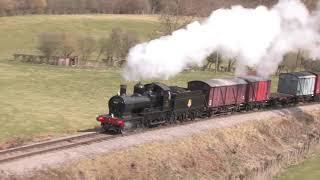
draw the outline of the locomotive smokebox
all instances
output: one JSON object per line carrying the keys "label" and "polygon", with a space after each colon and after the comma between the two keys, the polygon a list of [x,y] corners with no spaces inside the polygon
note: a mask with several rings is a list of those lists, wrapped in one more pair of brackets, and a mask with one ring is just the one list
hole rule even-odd
{"label": "locomotive smokebox", "polygon": [[127,85],[122,85],[124,84],[120,85],[120,96],[126,95]]}

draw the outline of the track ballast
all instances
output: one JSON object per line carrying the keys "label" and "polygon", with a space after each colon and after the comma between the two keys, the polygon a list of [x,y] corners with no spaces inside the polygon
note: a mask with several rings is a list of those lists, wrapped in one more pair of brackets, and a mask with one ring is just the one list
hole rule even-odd
{"label": "track ballast", "polygon": [[95,132],[93,133],[89,133],[62,138],[38,143],[19,147],[8,149],[0,151],[0,164],[3,163],[16,160],[33,156],[40,154],[71,148],[79,146],[107,140],[117,137],[116,135],[109,135]]}

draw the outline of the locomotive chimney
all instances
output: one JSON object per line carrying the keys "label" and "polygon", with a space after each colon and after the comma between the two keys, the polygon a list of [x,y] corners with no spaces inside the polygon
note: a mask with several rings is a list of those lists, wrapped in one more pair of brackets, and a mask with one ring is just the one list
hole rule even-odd
{"label": "locomotive chimney", "polygon": [[125,85],[120,85],[120,96],[125,95],[126,95],[127,86]]}

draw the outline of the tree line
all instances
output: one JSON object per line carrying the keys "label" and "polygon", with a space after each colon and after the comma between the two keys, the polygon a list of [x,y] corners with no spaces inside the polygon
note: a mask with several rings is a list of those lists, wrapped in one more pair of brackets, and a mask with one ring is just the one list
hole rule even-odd
{"label": "tree line", "polygon": [[[25,14],[70,14],[93,13],[99,13],[122,14],[153,14],[158,13],[169,7],[176,6],[180,6],[185,11],[178,13],[190,14],[192,6],[196,7],[200,5],[197,0],[0,0],[0,12],[2,16]],[[210,0],[199,0],[205,2]]]}
{"label": "tree line", "polygon": [[282,72],[288,72],[301,71],[303,70],[315,72],[320,72],[320,63],[319,59],[315,59],[311,58],[310,57],[308,53],[301,50],[297,51],[299,52],[292,52],[285,55],[282,62],[278,67],[277,75],[278,74]]}
{"label": "tree line", "polygon": [[53,56],[65,57],[78,56],[81,62],[84,63],[89,60],[102,61],[109,64],[114,66],[121,65],[125,62],[125,60],[130,48],[139,42],[136,34],[135,33],[118,28],[114,28],[109,36],[104,37],[100,38],[96,38],[92,36],[86,35],[76,36],[72,34],[63,32],[45,32],[38,35],[38,43],[39,41],[38,49],[46,58],[48,63]]}
{"label": "tree line", "polygon": [[[245,0],[247,1],[231,0],[218,1],[212,0],[0,0],[0,15],[5,16],[27,14],[71,14],[94,13],[124,14],[157,14],[165,12],[172,14],[200,16],[207,16],[215,9],[224,7],[228,7],[234,4],[241,4],[247,7],[254,7],[258,5],[265,5],[269,6],[275,4],[278,0]],[[316,0],[304,0],[308,7],[316,7]]]}

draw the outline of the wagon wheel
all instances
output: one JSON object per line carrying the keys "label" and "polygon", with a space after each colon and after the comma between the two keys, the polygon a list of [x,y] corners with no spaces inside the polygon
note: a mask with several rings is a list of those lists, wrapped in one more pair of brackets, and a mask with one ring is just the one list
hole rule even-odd
{"label": "wagon wheel", "polygon": [[123,128],[119,128],[117,131],[118,134],[125,134],[125,130]]}
{"label": "wagon wheel", "polygon": [[195,120],[196,116],[196,112],[194,111],[192,111],[191,114],[191,118],[189,119],[194,120]]}
{"label": "wagon wheel", "polygon": [[184,113],[184,121],[188,121],[188,113]]}
{"label": "wagon wheel", "polygon": [[194,120],[194,113],[192,112],[191,111],[189,117],[191,121]]}
{"label": "wagon wheel", "polygon": [[150,124],[149,120],[144,119],[144,120],[141,124],[143,128],[147,128],[151,125]]}
{"label": "wagon wheel", "polygon": [[147,129],[148,128],[152,128],[153,127],[151,123],[151,121],[147,121],[146,124]]}
{"label": "wagon wheel", "polygon": [[170,117],[169,123],[172,124],[177,122],[176,119],[177,121],[176,113],[174,112],[170,115],[169,119]]}

